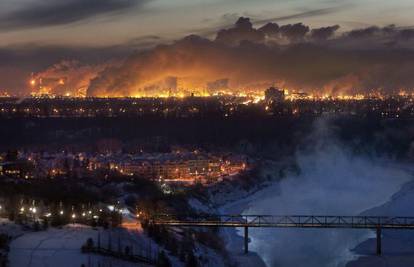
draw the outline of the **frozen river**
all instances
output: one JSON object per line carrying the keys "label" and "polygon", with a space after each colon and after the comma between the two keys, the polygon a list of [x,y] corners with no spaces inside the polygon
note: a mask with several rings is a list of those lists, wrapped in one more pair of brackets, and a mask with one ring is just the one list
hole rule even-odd
{"label": "frozen river", "polygon": [[[362,157],[356,157],[333,145],[309,154],[298,155],[297,161],[301,170],[301,175],[292,175],[258,192],[246,199],[232,204],[224,208],[227,213],[240,212],[244,214],[315,215],[357,215],[367,210],[381,205],[389,201],[391,197],[401,189],[402,185],[412,180],[412,170],[384,161],[372,160]],[[350,261],[359,257],[350,251],[360,243],[374,236],[370,230],[318,229],[283,229],[253,228],[248,232],[251,241],[249,245],[250,251],[257,253],[263,260],[267,266],[313,266],[317,267],[330,266],[344,266]],[[372,248],[372,253],[376,252],[374,242]],[[229,233],[230,239],[237,239]],[[238,234],[242,236],[243,232],[239,230]]]}

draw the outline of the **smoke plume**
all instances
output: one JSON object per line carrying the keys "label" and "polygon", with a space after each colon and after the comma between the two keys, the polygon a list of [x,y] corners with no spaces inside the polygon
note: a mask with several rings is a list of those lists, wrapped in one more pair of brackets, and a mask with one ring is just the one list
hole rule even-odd
{"label": "smoke plume", "polygon": [[92,81],[87,95],[123,96],[156,94],[157,91],[164,89],[162,84],[166,77],[176,77],[178,90],[202,91],[216,87],[214,82],[219,80],[226,81],[226,86],[231,90],[264,90],[266,86],[274,84],[285,88],[311,92],[336,94],[377,92],[390,93],[398,92],[402,89],[410,91],[414,86],[414,80],[411,73],[414,68],[414,52],[410,47],[414,39],[414,29],[401,29],[393,25],[385,27],[371,27],[338,34],[339,24],[315,29],[301,23],[282,25],[268,23],[258,28],[254,27],[250,19],[241,17],[232,28],[220,30],[213,41],[196,35],[189,36],[170,45],[161,45],[151,50],[137,53],[129,57],[121,66],[108,68]]}
{"label": "smoke plume", "polygon": [[[167,45],[161,45],[132,53],[119,64],[76,64],[70,63],[71,67],[60,68],[58,64],[35,76],[38,77],[67,77],[68,86],[64,89],[74,92],[80,87],[87,86],[85,93],[89,96],[154,96],[172,93],[184,95],[192,93],[212,93],[225,90],[230,91],[261,91],[273,85],[287,89],[312,93],[337,95],[378,92],[386,94],[397,93],[401,91],[411,92],[414,87],[414,79],[411,73],[414,69],[414,29],[402,28],[392,25],[381,27],[374,26],[345,32],[338,32],[341,26],[335,25],[312,29],[302,23],[282,25],[266,21],[264,25],[254,25],[249,18],[240,17],[232,27],[218,31],[216,37],[212,40],[196,35],[191,35]],[[64,91],[62,87],[56,87],[52,91],[60,94]]]}
{"label": "smoke plume", "polygon": [[77,61],[68,61],[64,60],[48,68],[44,71],[37,73],[33,78],[35,82],[35,88],[33,88],[35,93],[52,93],[58,95],[85,96],[91,80],[99,75],[97,74],[104,69],[106,65],[103,64],[89,65],[82,64]]}

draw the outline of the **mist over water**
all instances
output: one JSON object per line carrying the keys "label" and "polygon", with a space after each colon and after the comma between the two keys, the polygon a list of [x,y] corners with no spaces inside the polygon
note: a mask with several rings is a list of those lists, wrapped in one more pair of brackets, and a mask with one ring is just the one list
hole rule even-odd
{"label": "mist over water", "polygon": [[[290,174],[283,180],[253,195],[242,213],[249,214],[308,215],[357,215],[365,210],[384,203],[406,182],[412,178],[410,173],[382,159],[375,159],[353,154],[351,150],[336,141],[327,120],[320,120],[315,125],[315,129],[297,155],[297,163],[301,171],[299,175]],[[360,242],[373,235],[369,230],[319,229],[276,229],[258,228],[250,230],[250,250],[258,253],[268,266],[280,266],[284,267],[297,266],[344,266],[353,256],[350,250]],[[373,254],[376,248],[372,248]]]}

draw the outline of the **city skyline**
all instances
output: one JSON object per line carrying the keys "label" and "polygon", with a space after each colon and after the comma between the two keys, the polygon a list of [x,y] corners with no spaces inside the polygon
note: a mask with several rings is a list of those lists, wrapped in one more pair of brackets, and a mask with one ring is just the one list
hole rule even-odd
{"label": "city skyline", "polygon": [[414,229],[414,39],[414,0],[16,0],[0,0],[0,266],[119,267],[149,266],[164,267],[323,267],[414,266],[414,236],[407,230]]}
{"label": "city skyline", "polygon": [[[246,92],[250,90],[261,91],[273,84],[284,89],[334,95],[343,94],[352,95],[376,91],[397,93],[401,91],[410,91],[414,86],[410,73],[414,31],[411,27],[409,15],[414,4],[403,0],[391,4],[386,1],[326,1],[318,0],[272,1],[266,0],[254,1],[195,1],[135,0],[41,1],[26,0],[12,1],[7,0],[1,4],[0,19],[0,89],[2,95],[28,96],[33,93],[40,94],[49,93],[74,96],[143,96],[164,95],[172,89],[178,95],[184,95],[194,91],[203,94],[225,90]],[[401,66],[400,70],[384,81],[385,73],[395,69],[393,65]],[[253,45],[247,52],[243,44],[249,42]],[[314,55],[319,59],[315,67]]]}

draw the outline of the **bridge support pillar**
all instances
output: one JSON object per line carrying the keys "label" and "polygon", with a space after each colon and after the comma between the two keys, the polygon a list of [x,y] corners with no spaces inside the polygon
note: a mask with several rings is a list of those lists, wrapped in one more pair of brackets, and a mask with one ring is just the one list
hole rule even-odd
{"label": "bridge support pillar", "polygon": [[376,229],[376,253],[379,257],[382,253],[382,249],[381,238],[381,227],[378,226]]}
{"label": "bridge support pillar", "polygon": [[246,225],[244,228],[244,253],[247,254],[248,252],[248,228]]}

